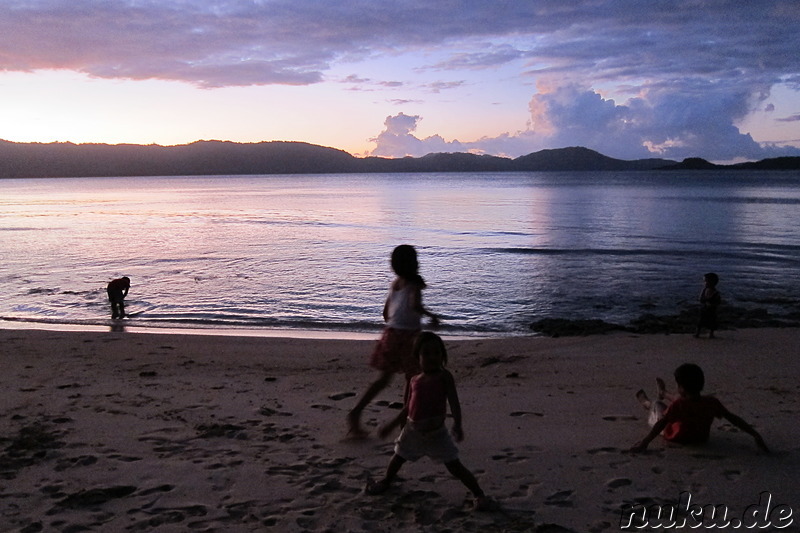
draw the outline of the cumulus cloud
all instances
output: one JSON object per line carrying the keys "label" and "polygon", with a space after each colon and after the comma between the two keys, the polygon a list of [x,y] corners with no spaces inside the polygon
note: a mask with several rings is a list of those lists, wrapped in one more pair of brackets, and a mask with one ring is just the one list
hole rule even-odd
{"label": "cumulus cloud", "polygon": [[434,152],[454,152],[463,151],[463,145],[457,141],[446,142],[442,137],[437,135],[422,139],[417,138],[414,134],[421,116],[415,115],[407,115],[402,112],[394,116],[387,117],[384,123],[385,128],[377,137],[371,140],[378,146],[370,153],[374,156],[401,157],[409,156],[418,157]]}
{"label": "cumulus cloud", "polygon": [[655,157],[678,160],[711,153],[714,160],[730,160],[741,157],[754,159],[784,155],[800,155],[800,150],[789,147],[763,146],[733,125],[747,109],[747,94],[732,96],[727,93],[716,95],[712,86],[694,95],[656,89],[621,103],[605,98],[593,90],[570,85],[539,90],[529,102],[530,126],[528,130],[470,141],[448,141],[437,135],[421,139],[413,135],[420,117],[401,114],[386,119],[386,129],[373,140],[377,146],[372,155],[393,156],[420,156],[431,152],[466,151],[516,157],[543,149],[570,146],[583,146],[620,159],[635,159]]}

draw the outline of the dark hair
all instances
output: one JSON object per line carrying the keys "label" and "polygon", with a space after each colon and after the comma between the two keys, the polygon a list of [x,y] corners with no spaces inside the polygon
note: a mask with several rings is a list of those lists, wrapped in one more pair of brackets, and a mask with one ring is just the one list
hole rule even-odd
{"label": "dark hair", "polygon": [[704,374],[702,370],[698,365],[690,363],[686,363],[681,365],[675,370],[674,375],[677,384],[683,388],[688,394],[699,394],[702,390],[704,386]]}
{"label": "dark hair", "polygon": [[400,277],[418,284],[424,288],[426,285],[424,280],[418,273],[419,266],[417,257],[417,253],[414,247],[406,244],[395,247],[391,255],[391,266],[394,272]]}
{"label": "dark hair", "polygon": [[704,280],[712,287],[716,287],[719,281],[719,277],[716,273],[710,272],[712,273],[706,273],[704,276]]}
{"label": "dark hair", "polygon": [[423,345],[427,343],[433,343],[437,344],[442,355],[442,360],[443,366],[446,366],[448,361],[446,348],[444,343],[440,336],[432,332],[426,331],[420,333],[415,341],[413,351],[414,357],[419,360]]}

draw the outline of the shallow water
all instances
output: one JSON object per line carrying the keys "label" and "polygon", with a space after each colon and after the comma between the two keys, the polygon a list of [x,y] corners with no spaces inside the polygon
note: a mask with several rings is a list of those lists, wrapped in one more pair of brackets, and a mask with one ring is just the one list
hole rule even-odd
{"label": "shallow water", "polygon": [[800,299],[800,231],[796,222],[800,197],[800,172],[712,172],[428,174],[253,176],[0,180],[1,318],[75,324],[104,324],[108,314],[104,285],[112,278],[127,275],[133,281],[127,304],[130,325],[148,327],[273,328],[368,331],[380,329],[383,300],[392,276],[387,260],[394,245],[406,242],[418,247],[422,273],[430,286],[423,294],[427,305],[444,316],[445,333],[526,333],[531,322],[543,317],[596,318],[623,323],[645,312],[674,313],[697,299],[703,272],[717,271],[725,302],[744,307],[765,307],[775,311],[798,310]]}

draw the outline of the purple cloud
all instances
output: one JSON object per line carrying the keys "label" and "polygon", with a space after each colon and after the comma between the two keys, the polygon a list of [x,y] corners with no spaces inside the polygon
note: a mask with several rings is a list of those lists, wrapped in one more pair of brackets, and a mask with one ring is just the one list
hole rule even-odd
{"label": "purple cloud", "polygon": [[[366,0],[323,2],[316,0],[189,1],[183,0],[6,0],[0,4],[0,71],[34,71],[44,69],[65,69],[103,78],[172,80],[207,88],[258,85],[306,85],[324,82],[334,67],[348,64],[353,75],[344,81],[358,88],[402,92],[428,88],[429,94],[466,84],[476,72],[516,68],[517,78],[549,88],[531,99],[531,129],[468,142],[446,141],[439,135],[417,140],[413,127],[400,133],[387,130],[376,137],[376,154],[465,149],[510,155],[523,150],[581,144],[618,156],[661,155],[671,157],[701,154],[708,158],[749,157],[767,150],[733,126],[778,84],[800,92],[800,4],[795,0],[723,0],[655,2],[636,0],[545,0],[500,3],[472,0],[453,2]],[[391,61],[400,55],[417,60],[406,72],[438,72],[436,83],[393,75],[393,79],[373,79],[358,72],[360,59]],[[612,87],[631,97],[624,102],[603,98],[597,87]],[[411,99],[403,94],[391,95],[396,101],[420,98],[416,91]],[[777,120],[794,123],[795,115]]]}
{"label": "purple cloud", "polygon": [[753,3],[719,0],[699,3],[686,0],[667,3],[609,0],[513,2],[504,3],[467,1],[457,3],[368,1],[320,2],[313,0],[285,0],[238,2],[187,2],[179,0],[120,0],[112,3],[87,0],[9,0],[0,4],[0,70],[69,69],[101,77],[180,80],[206,87],[263,84],[308,84],[320,81],[333,62],[419,49],[451,50],[450,58],[429,67],[445,69],[483,69],[525,58],[532,73],[564,73],[597,81],[627,78],[677,80],[691,75],[748,82],[798,77],[797,53],[800,37],[795,29],[800,21],[800,8],[795,0],[763,0],[755,10]]}

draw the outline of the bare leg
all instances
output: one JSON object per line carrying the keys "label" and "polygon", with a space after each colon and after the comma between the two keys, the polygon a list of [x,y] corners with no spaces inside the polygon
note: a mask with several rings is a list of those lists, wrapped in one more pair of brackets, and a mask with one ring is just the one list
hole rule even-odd
{"label": "bare leg", "polygon": [[648,418],[648,423],[651,427],[655,425],[663,416],[668,405],[664,400],[659,400],[652,403],[652,407],[650,410]]}
{"label": "bare leg", "polygon": [[658,393],[658,399],[664,399],[667,394],[666,389],[666,385],[662,378],[656,378],[657,387]]}
{"label": "bare leg", "polygon": [[474,475],[457,459],[456,460],[445,464],[449,472],[459,479],[472,493],[476,499],[475,509],[479,511],[484,511],[488,512],[500,510],[500,507],[496,501],[486,495],[480,487]]}
{"label": "bare leg", "polygon": [[644,390],[640,389],[636,394],[636,397],[645,410],[650,410],[652,405],[652,404]]}
{"label": "bare leg", "polygon": [[388,372],[382,372],[378,379],[369,386],[356,405],[348,414],[347,418],[348,424],[348,433],[357,436],[364,435],[367,433],[361,428],[360,421],[361,413],[368,404],[384,389],[388,386],[392,378],[392,373]]}
{"label": "bare leg", "polygon": [[461,481],[473,494],[477,498],[483,498],[485,495],[473,474],[457,459],[445,464],[445,465],[449,472]]}
{"label": "bare leg", "polygon": [[665,382],[660,378],[656,378],[657,385],[658,391],[658,400],[665,400],[665,403],[668,404],[675,400],[677,396],[676,394],[667,390]]}
{"label": "bare leg", "polygon": [[368,493],[366,494],[375,495],[380,494],[386,491],[391,483],[396,477],[401,467],[405,464],[406,460],[394,453],[390,461],[384,478],[376,482],[369,482],[364,490]]}

